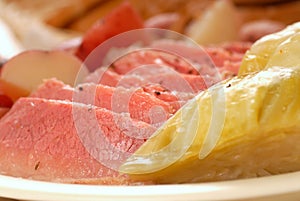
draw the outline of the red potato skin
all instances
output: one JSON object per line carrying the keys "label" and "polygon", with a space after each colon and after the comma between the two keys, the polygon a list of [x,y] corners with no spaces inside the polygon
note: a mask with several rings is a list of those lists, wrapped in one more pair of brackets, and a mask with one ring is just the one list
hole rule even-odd
{"label": "red potato skin", "polygon": [[26,90],[22,89],[19,87],[0,78],[0,85],[2,86],[2,90],[1,90],[5,96],[6,96],[14,102],[20,98],[20,97],[24,97],[29,95],[29,92]]}
{"label": "red potato skin", "polygon": [[1,73],[2,67],[5,63],[6,61],[3,57],[2,58],[0,54],[0,75]]}
{"label": "red potato skin", "polygon": [[[21,97],[27,97],[35,87],[42,83],[42,80],[45,79],[55,77],[62,80],[64,82],[72,85],[77,77],[79,70],[82,66],[82,61],[74,55],[67,51],[55,49],[53,50],[30,50],[24,51],[16,55],[10,59],[3,65],[0,78],[0,94],[2,92],[14,102]],[[30,73],[23,74],[18,72],[26,69],[29,72],[33,71],[37,72],[41,66],[49,68],[42,72],[44,74],[37,73]],[[18,84],[13,78],[17,75],[22,75],[22,79],[18,79]],[[28,86],[28,82],[30,86]]]}
{"label": "red potato skin", "polygon": [[[6,95],[4,91],[4,87],[1,81],[0,82],[0,117],[2,117],[6,112],[8,107],[9,109],[13,104],[13,102],[12,98],[11,98],[7,95]],[[0,56],[0,76],[1,74],[3,64],[4,66],[5,60],[5,59]]]}
{"label": "red potato skin", "polygon": [[8,108],[12,107],[13,103],[12,97],[11,99],[6,93],[5,93],[3,84],[2,83],[1,81],[0,83],[0,108]]}
{"label": "red potato skin", "polygon": [[10,108],[13,104],[12,98],[11,100],[7,95],[3,94],[0,92],[0,108],[4,107],[5,108]]}
{"label": "red potato skin", "polygon": [[5,107],[0,107],[0,118],[4,116],[10,109],[11,108]]}
{"label": "red potato skin", "polygon": [[143,28],[143,20],[139,15],[128,2],[125,2],[122,4],[105,17],[105,18],[98,21],[88,30],[84,36],[81,44],[75,53],[79,58],[83,60],[99,45],[108,39],[121,33],[132,30],[137,29]]}

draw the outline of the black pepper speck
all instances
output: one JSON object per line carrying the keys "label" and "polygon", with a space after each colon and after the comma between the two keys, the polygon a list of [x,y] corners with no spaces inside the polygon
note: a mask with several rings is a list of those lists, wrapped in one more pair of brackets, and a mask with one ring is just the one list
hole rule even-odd
{"label": "black pepper speck", "polygon": [[157,95],[158,95],[162,94],[158,91],[155,91],[156,96]]}
{"label": "black pepper speck", "polygon": [[40,165],[40,161],[38,161],[35,166],[34,169],[37,170],[38,169]]}

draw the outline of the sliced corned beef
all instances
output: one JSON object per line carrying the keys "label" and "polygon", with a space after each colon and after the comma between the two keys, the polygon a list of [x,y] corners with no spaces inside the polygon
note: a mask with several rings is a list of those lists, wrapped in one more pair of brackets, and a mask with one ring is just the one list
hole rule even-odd
{"label": "sliced corned beef", "polygon": [[114,113],[105,109],[70,102],[35,98],[20,98],[6,115],[0,120],[0,173],[13,176],[47,181],[74,182],[92,178],[97,180],[98,183],[123,183],[127,181],[126,176],[120,176],[114,169],[118,163],[133,152],[144,142],[144,138],[150,135],[156,129],[146,123],[133,120],[125,115]]}
{"label": "sliced corned beef", "polygon": [[195,93],[181,92],[176,91],[172,91],[165,87],[159,84],[147,84],[143,86],[142,87],[143,91],[144,91],[151,94],[160,99],[167,102],[185,102],[195,97]]}
{"label": "sliced corned beef", "polygon": [[154,64],[159,65],[166,66],[175,70],[180,73],[189,74],[198,74],[198,73],[194,67],[188,62],[183,58],[177,55],[168,53],[164,51],[158,50],[160,49],[155,50],[151,49],[141,49],[143,50],[134,51],[127,54],[117,60],[113,62],[112,67],[117,73],[121,74],[125,74],[138,67],[145,65],[152,65]]}
{"label": "sliced corned beef", "polygon": [[120,75],[115,72],[110,68],[99,68],[94,71],[94,72],[89,74],[85,79],[84,82],[88,83],[92,82],[93,83],[102,84],[108,86],[113,86],[113,87],[117,86],[121,78]]}
{"label": "sliced corned beef", "polygon": [[[152,47],[160,48],[164,51],[148,51],[136,52],[123,57],[113,64],[115,70],[100,68],[86,78],[87,83],[82,84],[74,88],[54,79],[47,80],[43,85],[28,98],[20,98],[0,121],[0,174],[40,180],[76,183],[119,184],[132,184],[125,175],[121,175],[116,171],[121,163],[144,143],[144,142],[156,129],[160,125],[198,92],[221,80],[234,75],[238,68],[243,55],[249,46],[229,45],[220,48],[210,47],[200,54],[191,47],[162,42],[153,44]],[[183,52],[193,65],[186,60],[180,60],[179,56],[166,54],[167,48]],[[199,69],[194,68],[195,61],[203,61],[203,63],[195,66]],[[144,68],[149,63],[151,68]],[[157,66],[164,66],[158,69]]]}
{"label": "sliced corned beef", "polygon": [[44,82],[34,91],[30,94],[31,97],[44,98],[46,99],[61,100],[71,101],[73,96],[74,88],[69,85],[65,84],[61,81],[54,78],[50,79],[44,80]]}
{"label": "sliced corned beef", "polygon": [[31,96],[36,97],[57,100],[67,100],[75,102],[93,105],[111,110],[118,113],[129,113],[132,118],[156,125],[158,126],[169,118],[171,114],[175,113],[179,109],[174,107],[167,102],[161,100],[150,94],[145,92],[141,89],[126,89],[122,87],[117,87],[117,88],[106,86],[100,84],[88,83],[82,84],[74,88],[67,86],[61,82],[54,79],[51,79],[44,82]]}
{"label": "sliced corned beef", "polygon": [[[206,83],[204,79],[200,75],[188,74],[179,73],[168,67],[164,66],[154,65],[148,66],[142,66],[133,70],[127,74],[123,75],[119,75],[114,72],[100,68],[95,71],[88,76],[85,81],[90,82],[102,84],[110,86],[121,86],[126,88],[130,88],[143,87],[150,84],[156,85],[158,84],[172,92],[197,93],[207,88],[212,83]],[[112,82],[106,84],[107,77],[112,77]]]}
{"label": "sliced corned beef", "polygon": [[[178,54],[184,58],[189,60],[193,63],[197,70],[202,76],[209,75],[213,79],[215,73],[220,73],[221,77],[217,81],[229,78],[228,74],[235,76],[238,70],[243,57],[245,52],[251,47],[251,43],[243,42],[227,43],[223,45],[206,47],[186,45],[185,43],[181,42],[175,42],[167,40],[160,40],[162,41],[157,41],[152,44],[151,47],[162,50],[166,51],[170,51],[171,53]],[[216,67],[212,72],[206,71],[211,67]],[[201,65],[197,66],[197,63]],[[227,73],[223,73],[224,70]],[[225,74],[225,77],[221,76]]]}

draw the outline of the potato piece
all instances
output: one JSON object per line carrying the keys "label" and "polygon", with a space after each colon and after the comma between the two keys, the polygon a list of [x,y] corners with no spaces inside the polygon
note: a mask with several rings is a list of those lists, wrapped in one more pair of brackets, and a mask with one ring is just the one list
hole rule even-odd
{"label": "potato piece", "polygon": [[209,9],[197,20],[192,23],[187,30],[187,35],[197,42],[202,45],[222,43],[228,41],[233,41],[238,39],[238,30],[237,11],[233,4],[229,1],[225,0],[226,1],[216,1],[213,6]]}
{"label": "potato piece", "polygon": [[13,83],[12,82],[8,82],[5,80],[1,78],[0,79],[0,83],[2,86],[3,90],[2,90],[5,95],[6,95],[14,101],[21,97],[28,96],[30,93],[30,91],[19,86],[17,86]]}
{"label": "potato piece", "polygon": [[4,93],[8,95],[15,100],[20,97],[28,95],[32,91],[37,88],[38,85],[42,83],[43,79],[52,78],[56,78],[62,81],[67,84],[72,85],[76,82],[80,82],[83,77],[87,75],[87,71],[80,60],[74,56],[68,53],[61,51],[52,51],[31,50],[22,53],[14,57],[5,63],[2,70],[0,80],[2,84],[2,89]]}
{"label": "potato piece", "polygon": [[10,57],[14,56],[19,53],[23,50],[23,48],[21,44],[14,35],[13,32],[0,17],[0,45],[0,58],[2,57],[7,59],[8,58],[12,58]]}
{"label": "potato piece", "polygon": [[[143,23],[142,19],[134,8],[128,2],[124,2],[112,11],[102,19],[98,21],[87,31],[83,37],[81,44],[76,52],[76,54],[80,59],[85,60],[93,50],[97,48],[101,44],[112,37],[127,31],[143,28]],[[96,69],[88,69],[92,71]]]}
{"label": "potato piece", "polygon": [[172,117],[133,155],[121,166],[120,171],[129,174],[133,179],[148,180],[158,183],[178,183],[223,180],[242,178],[300,170],[300,148],[298,144],[300,140],[300,114],[300,68],[292,68],[275,67],[253,74],[237,77],[219,84],[200,94]]}

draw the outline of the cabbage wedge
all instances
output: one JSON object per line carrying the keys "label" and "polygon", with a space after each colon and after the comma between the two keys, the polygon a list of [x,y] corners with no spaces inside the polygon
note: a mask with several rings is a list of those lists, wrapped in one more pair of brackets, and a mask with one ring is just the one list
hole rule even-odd
{"label": "cabbage wedge", "polygon": [[128,174],[133,179],[145,181],[151,181],[162,184],[167,183],[186,183],[193,182],[214,181],[270,175],[300,170],[300,67],[271,67],[270,68],[251,74],[242,75],[220,83],[207,90],[202,92],[184,106],[171,118],[120,167],[120,172]]}
{"label": "cabbage wedge", "polygon": [[241,66],[239,70],[239,75],[255,72],[271,67],[275,65],[278,66],[291,67],[300,66],[299,50],[300,48],[300,22],[288,26],[284,29],[276,33],[265,36],[260,39],[254,43],[250,49],[246,53],[243,59]]}

